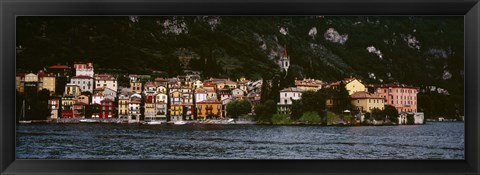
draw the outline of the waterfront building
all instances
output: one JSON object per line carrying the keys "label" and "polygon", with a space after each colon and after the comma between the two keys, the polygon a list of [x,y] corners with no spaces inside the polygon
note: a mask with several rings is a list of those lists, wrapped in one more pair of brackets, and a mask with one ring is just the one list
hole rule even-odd
{"label": "waterfront building", "polygon": [[54,74],[48,74],[41,70],[37,73],[38,77],[38,85],[39,91],[43,89],[50,91],[50,95],[51,95],[55,94],[56,82],[56,78]]}
{"label": "waterfront building", "polygon": [[128,119],[129,111],[129,97],[128,93],[121,93],[118,98],[118,118],[121,119]]}
{"label": "waterfront building", "polygon": [[49,117],[49,119],[58,119],[59,116],[60,102],[58,98],[50,98],[48,101],[48,106],[51,111],[51,113]]}
{"label": "waterfront building", "polygon": [[156,99],[155,104],[155,113],[156,113],[155,117],[161,121],[166,121],[167,110],[168,96],[165,92],[160,92],[159,94],[158,92],[155,98]]}
{"label": "waterfront building", "polygon": [[285,48],[284,46],[283,54],[277,61],[277,63],[282,71],[287,72],[290,65],[290,58],[287,54],[286,46]]}
{"label": "waterfront building", "polygon": [[87,104],[87,103],[80,102],[76,102],[75,104],[74,102],[73,109],[73,116],[71,117],[76,118],[85,118],[85,111]]}
{"label": "waterfront building", "polygon": [[113,99],[106,98],[100,102],[100,111],[99,118],[110,118],[114,117],[115,108]]}
{"label": "waterfront building", "polygon": [[295,80],[295,86],[300,89],[304,91],[317,91],[321,89],[322,87],[322,81],[313,79],[305,79],[301,80]]}
{"label": "waterfront building", "polygon": [[20,93],[24,93],[24,89],[25,77],[25,73],[17,73],[16,76],[16,90]]}
{"label": "waterfront building", "polygon": [[157,88],[155,84],[152,82],[146,82],[144,88],[143,93],[144,97],[145,111],[144,110],[145,120],[148,121],[153,120],[153,119],[156,115],[155,108],[155,104],[157,92]]}
{"label": "waterfront building", "polygon": [[75,96],[69,95],[64,95],[62,98],[61,105],[62,103],[61,109],[64,110],[72,110],[73,108],[73,106],[75,102]]}
{"label": "waterfront building", "polygon": [[80,88],[81,92],[88,92],[93,93],[94,83],[94,81],[92,77],[84,75],[78,75],[80,76],[75,76],[71,78],[70,84],[76,85]]}
{"label": "waterfront building", "polygon": [[116,78],[111,75],[107,74],[96,74],[94,78],[95,78],[95,88],[106,87],[111,89],[117,92],[118,89],[117,82]]}
{"label": "waterfront building", "polygon": [[139,122],[141,113],[140,114],[141,100],[142,96],[138,93],[134,93],[136,94],[132,94],[130,97],[128,105],[129,105],[129,114],[128,119],[129,123],[137,122],[137,123]]}
{"label": "waterfront building", "polygon": [[75,76],[86,76],[93,77],[94,75],[94,70],[93,63],[89,62],[87,63],[78,63],[74,64],[75,74]]}
{"label": "waterfront building", "polygon": [[354,107],[354,108],[363,113],[370,113],[372,109],[375,109],[384,110],[384,99],[376,94],[372,94],[367,92],[355,92],[355,93],[351,95],[351,102]]}
{"label": "waterfront building", "polygon": [[65,110],[67,109],[62,109],[61,112],[61,118],[73,118],[73,110],[71,109]]}
{"label": "waterfront building", "polygon": [[67,84],[65,87],[64,95],[71,96],[79,96],[81,93],[81,91],[78,85],[72,84]]}
{"label": "waterfront building", "polygon": [[299,88],[295,87],[288,87],[290,88],[286,88],[280,91],[280,100],[277,104],[277,112],[280,114],[287,114],[287,115],[291,114],[291,108],[293,104],[293,101],[300,100],[302,96],[303,90]]}
{"label": "waterfront building", "polygon": [[193,115],[195,108],[194,109],[193,98],[193,94],[192,90],[187,87],[176,86],[171,88],[169,93],[170,103],[171,103],[170,110],[170,116],[172,121],[188,120],[192,120],[194,116]]}
{"label": "waterfront building", "polygon": [[402,112],[417,112],[417,95],[419,91],[419,88],[402,84],[398,84],[394,83],[396,84],[389,84],[375,85],[375,94],[385,99],[385,103],[393,106],[397,109],[399,113]]}
{"label": "waterfront building", "polygon": [[414,125],[420,124],[424,124],[424,113],[420,112],[403,112],[399,113],[398,121],[399,121],[398,125],[407,125],[408,123],[408,115],[412,115],[413,117],[413,119],[412,124],[416,124]]}
{"label": "waterfront building", "polygon": [[213,119],[217,119],[222,118],[222,102],[218,101],[218,99],[207,99],[197,103],[196,107],[197,111],[197,118],[198,120]]}

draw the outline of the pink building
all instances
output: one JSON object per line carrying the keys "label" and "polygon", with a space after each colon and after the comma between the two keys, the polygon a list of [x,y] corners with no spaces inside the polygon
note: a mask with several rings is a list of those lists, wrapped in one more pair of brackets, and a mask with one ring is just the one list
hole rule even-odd
{"label": "pink building", "polygon": [[385,105],[391,105],[395,107],[398,111],[399,112],[417,112],[417,93],[419,92],[419,88],[405,85],[401,84],[384,84],[382,85],[375,85],[375,94],[385,99]]}

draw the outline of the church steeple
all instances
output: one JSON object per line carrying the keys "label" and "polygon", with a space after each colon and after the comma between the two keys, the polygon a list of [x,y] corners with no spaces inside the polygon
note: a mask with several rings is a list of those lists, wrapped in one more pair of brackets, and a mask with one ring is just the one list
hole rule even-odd
{"label": "church steeple", "polygon": [[287,72],[290,65],[289,58],[287,54],[287,50],[285,45],[284,47],[283,54],[280,58],[277,63],[280,67],[280,68],[286,72]]}

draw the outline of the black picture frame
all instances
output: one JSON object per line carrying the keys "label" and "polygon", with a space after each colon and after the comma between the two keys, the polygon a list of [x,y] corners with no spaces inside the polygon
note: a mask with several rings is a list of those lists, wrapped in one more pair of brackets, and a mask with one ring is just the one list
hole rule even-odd
{"label": "black picture frame", "polygon": [[[157,1],[147,0],[107,0],[103,1],[83,0],[0,0],[1,21],[0,72],[0,170],[1,174],[139,174],[293,174],[473,174],[478,174],[480,166],[479,157],[480,146],[478,142],[479,135],[478,128],[480,124],[477,117],[479,113],[479,69],[480,48],[479,44],[480,20],[480,4],[478,0],[324,0],[302,0],[298,1],[288,0],[181,0],[174,1],[164,0]],[[352,160],[199,160],[65,160],[15,160],[15,121],[14,117],[15,93],[15,17],[21,15],[153,15],[465,15],[465,21],[465,127],[465,160],[370,160],[366,161]]]}

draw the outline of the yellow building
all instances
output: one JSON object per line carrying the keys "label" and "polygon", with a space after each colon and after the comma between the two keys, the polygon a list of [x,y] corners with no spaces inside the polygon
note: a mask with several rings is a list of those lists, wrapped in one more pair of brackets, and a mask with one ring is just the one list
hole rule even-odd
{"label": "yellow building", "polygon": [[73,108],[74,103],[75,105],[75,97],[71,96],[64,96],[63,98],[62,96],[62,100],[61,105],[62,103],[61,109],[64,110],[72,110]]}
{"label": "yellow building", "polygon": [[52,95],[55,93],[56,79],[56,78],[54,74],[48,74],[42,71],[39,71],[38,73],[39,87],[38,85],[39,91],[43,89],[48,89],[46,90],[50,91],[50,95]]}
{"label": "yellow building", "polygon": [[16,90],[21,93],[25,92],[24,91],[24,88],[25,74],[21,73],[17,73],[16,76]]}
{"label": "yellow building", "polygon": [[38,82],[38,76],[36,74],[30,73],[28,74],[26,74],[25,77],[25,82]]}
{"label": "yellow building", "polygon": [[208,117],[217,118],[221,118],[222,110],[222,103],[216,99],[211,98],[197,103],[196,107],[197,109],[197,118],[200,120],[204,120],[208,118]]}
{"label": "yellow building", "polygon": [[364,92],[365,90],[365,85],[363,85],[360,81],[355,78],[349,78],[344,80],[345,87],[349,93],[349,95],[351,95],[356,92]]}
{"label": "yellow building", "polygon": [[80,95],[81,94],[81,90],[80,90],[79,86],[71,84],[67,84],[65,87],[64,95],[69,96],[73,96],[75,97]]}
{"label": "yellow building", "polygon": [[362,112],[362,113],[371,112],[371,110],[376,108],[380,110],[384,110],[385,100],[381,97],[377,96],[377,95],[366,92],[356,92],[351,95],[352,100],[352,104],[355,108],[356,109]]}
{"label": "yellow building", "polygon": [[129,111],[129,98],[128,94],[120,94],[118,99],[118,117],[121,118],[128,119]]}
{"label": "yellow building", "polygon": [[142,93],[142,83],[139,81],[131,81],[130,84],[130,88],[133,93]]}
{"label": "yellow building", "polygon": [[171,105],[170,110],[170,116],[172,121],[181,121],[182,119],[183,110],[183,106],[181,105]]}

